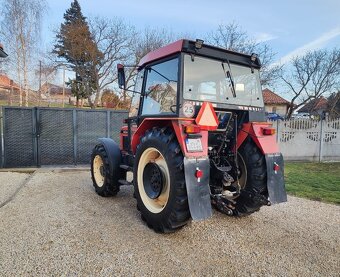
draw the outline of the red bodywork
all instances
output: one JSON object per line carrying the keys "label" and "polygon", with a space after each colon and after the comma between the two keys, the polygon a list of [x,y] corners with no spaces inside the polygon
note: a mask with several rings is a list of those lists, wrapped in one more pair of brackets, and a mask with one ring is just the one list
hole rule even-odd
{"label": "red bodywork", "polygon": [[[132,132],[131,149],[133,154],[135,154],[137,147],[140,142],[140,137],[148,130],[150,130],[154,127],[171,127],[175,133],[183,154],[186,157],[208,157],[208,130],[216,130],[217,126],[217,118],[211,103],[205,102],[202,106],[199,113],[200,117],[194,118],[145,118],[141,124],[137,127],[132,127]],[[238,149],[249,135],[252,138],[263,154],[279,153],[279,151],[275,136],[273,135],[264,135],[263,129],[273,126],[271,123],[263,122],[247,122],[249,123],[244,123],[238,135],[237,142],[237,147]],[[185,131],[185,127],[190,125],[196,126],[200,127],[200,132],[195,135],[199,135],[202,143],[203,151],[197,152],[188,152],[185,141],[188,135]],[[200,126],[198,123],[203,114],[208,117],[212,117],[208,121],[212,122],[210,126]],[[120,145],[121,149],[124,149],[123,138],[128,136],[127,128],[126,126],[122,128]],[[211,115],[210,111],[212,111],[214,115]],[[207,114],[205,111],[207,109]]]}
{"label": "red bodywork", "polygon": [[[138,128],[132,128],[132,132],[131,149],[133,154],[135,154],[137,147],[140,142],[140,137],[144,135],[147,130],[150,130],[154,127],[171,127],[174,131],[184,156],[189,157],[200,157],[208,155],[208,131],[201,130],[200,134],[203,148],[203,152],[188,152],[185,144],[185,140],[187,135],[184,131],[184,127],[188,125],[192,125],[196,119],[190,118],[145,118]],[[123,127],[121,133],[121,139],[120,146],[123,150],[123,137],[128,135],[127,132],[127,127]]]}
{"label": "red bodywork", "polygon": [[145,64],[158,60],[176,53],[181,52],[184,40],[179,40],[175,42],[163,47],[149,53],[143,57],[140,61],[138,65],[139,68],[143,67]]}
{"label": "red bodywork", "polygon": [[263,132],[263,128],[267,128],[272,126],[272,124],[271,123],[263,122],[247,122],[249,123],[244,123],[243,126],[238,135],[237,144],[237,148],[239,148],[247,137],[250,136],[262,152],[264,154],[279,153],[279,150],[275,135],[264,135]]}

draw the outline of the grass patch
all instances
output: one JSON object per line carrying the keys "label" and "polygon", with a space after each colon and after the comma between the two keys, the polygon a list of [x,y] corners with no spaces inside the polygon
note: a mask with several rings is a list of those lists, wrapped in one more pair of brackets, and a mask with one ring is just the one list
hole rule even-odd
{"label": "grass patch", "polygon": [[312,163],[290,162],[285,162],[285,174],[286,189],[289,194],[310,199],[330,203],[340,204],[340,163]]}

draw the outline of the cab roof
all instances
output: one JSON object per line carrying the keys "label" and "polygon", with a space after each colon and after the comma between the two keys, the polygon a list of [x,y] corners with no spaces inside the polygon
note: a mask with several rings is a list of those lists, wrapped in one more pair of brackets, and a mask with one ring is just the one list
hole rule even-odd
{"label": "cab roof", "polygon": [[195,46],[196,42],[190,40],[182,39],[150,52],[143,57],[139,63],[138,68],[140,69],[148,64],[167,57],[174,55],[174,54],[182,52],[195,55],[207,57],[227,62],[239,64],[245,66],[256,68],[260,69],[261,65],[259,58],[256,57],[256,59],[252,61],[251,56],[246,54],[236,52],[210,45],[202,44],[201,48],[198,48]]}

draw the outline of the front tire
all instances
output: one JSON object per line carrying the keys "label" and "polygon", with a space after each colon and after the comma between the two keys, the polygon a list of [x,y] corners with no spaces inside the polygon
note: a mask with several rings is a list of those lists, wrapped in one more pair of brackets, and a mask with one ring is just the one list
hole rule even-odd
{"label": "front tire", "polygon": [[107,152],[102,144],[97,144],[92,152],[91,159],[91,176],[93,181],[93,185],[97,194],[104,197],[115,196],[119,191],[119,184],[118,182],[119,176],[114,176],[110,169],[109,161]]}
{"label": "front tire", "polygon": [[137,201],[137,209],[140,210],[142,219],[146,222],[148,226],[158,232],[172,232],[186,224],[190,217],[184,174],[183,156],[179,145],[173,132],[168,128],[155,128],[147,132],[140,140],[140,144],[137,148],[134,166],[134,184],[135,194]]}

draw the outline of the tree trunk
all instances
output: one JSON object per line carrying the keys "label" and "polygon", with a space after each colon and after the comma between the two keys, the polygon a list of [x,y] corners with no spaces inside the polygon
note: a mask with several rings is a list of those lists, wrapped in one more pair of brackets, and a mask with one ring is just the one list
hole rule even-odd
{"label": "tree trunk", "polygon": [[93,101],[92,103],[91,96],[87,96],[89,97],[86,99],[88,99],[88,103],[89,103],[91,109],[95,109],[96,107],[95,103]]}
{"label": "tree trunk", "polygon": [[98,88],[96,92],[96,94],[94,102],[95,107],[97,107],[99,103],[100,97],[100,88]]}
{"label": "tree trunk", "polygon": [[18,76],[19,88],[19,106],[22,106],[22,89],[21,80],[20,63],[21,62],[17,61],[17,72]]}

